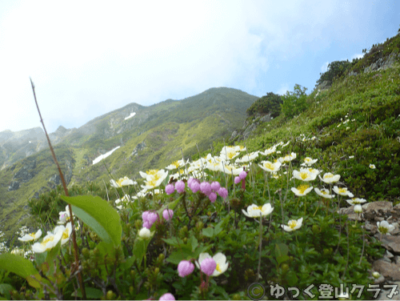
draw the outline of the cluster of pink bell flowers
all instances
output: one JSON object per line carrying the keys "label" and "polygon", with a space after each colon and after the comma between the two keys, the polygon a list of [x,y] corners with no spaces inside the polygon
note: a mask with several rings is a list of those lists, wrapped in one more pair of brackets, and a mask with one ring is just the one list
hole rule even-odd
{"label": "cluster of pink bell flowers", "polygon": [[[193,193],[197,193],[199,191],[207,196],[208,196],[209,200],[213,203],[217,200],[217,194],[224,198],[224,199],[228,196],[228,192],[226,188],[222,187],[219,182],[215,181],[211,183],[205,181],[201,182],[195,178],[190,178],[187,182],[187,186]],[[175,184],[168,184],[165,189],[167,196],[175,192],[175,190],[179,193],[184,193],[186,185],[184,181],[179,180]]]}
{"label": "cluster of pink bell flowers", "polygon": [[[148,229],[152,228],[151,227],[155,222],[160,220],[158,214],[158,213],[151,211],[146,211],[142,213],[143,227]],[[163,212],[163,218],[167,221],[171,220],[174,214],[173,210],[171,209],[165,209]]]}

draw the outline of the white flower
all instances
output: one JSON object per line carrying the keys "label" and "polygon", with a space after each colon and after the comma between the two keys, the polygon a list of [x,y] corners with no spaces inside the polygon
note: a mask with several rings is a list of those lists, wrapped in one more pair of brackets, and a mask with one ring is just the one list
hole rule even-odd
{"label": "white flower", "polygon": [[278,158],[278,161],[282,163],[285,162],[289,162],[295,159],[296,159],[296,153],[293,153],[293,151],[290,155],[286,155],[285,157]]}
{"label": "white flower", "polygon": [[361,205],[355,205],[354,208],[354,212],[357,213],[362,213],[362,209]]}
{"label": "white flower", "polygon": [[319,175],[320,180],[328,184],[334,183],[338,181],[339,181],[340,177],[340,175],[334,175],[331,173],[325,173],[322,179]]}
{"label": "white flower", "polygon": [[293,177],[300,180],[305,181],[312,181],[316,179],[317,174],[313,173],[311,173],[306,169],[301,168],[300,171],[300,172],[296,170],[293,171]]}
{"label": "white flower", "polygon": [[376,169],[376,166],[374,164],[370,164],[369,167],[372,169]]}
{"label": "white flower", "polygon": [[42,235],[42,231],[40,230],[39,230],[35,233],[27,234],[22,237],[18,238],[18,240],[23,241],[23,242],[37,240]]}
{"label": "white flower", "polygon": [[43,239],[41,243],[38,242],[32,245],[32,248],[33,252],[38,253],[42,253],[46,251],[51,249],[56,246],[62,237],[63,235],[63,231],[57,231],[54,235],[52,232],[48,232],[48,233]]}
{"label": "white flower", "polygon": [[132,180],[127,177],[123,177],[125,178],[120,178],[120,179],[116,181],[112,180],[110,180],[112,188],[113,187],[118,188],[124,186],[133,185],[137,184],[137,182]]}
{"label": "white flower", "polygon": [[361,198],[353,198],[349,200],[345,200],[349,203],[348,204],[352,205],[356,205],[366,202],[366,200]]}
{"label": "white flower", "polygon": [[304,184],[302,185],[301,185],[296,188],[292,187],[291,189],[293,193],[298,196],[304,196],[308,194],[314,188],[309,186],[309,185]]}
{"label": "white flower", "polygon": [[384,220],[385,221],[379,222],[377,222],[377,226],[379,234],[380,233],[390,235],[390,233],[388,233],[393,231],[395,227],[394,226],[389,224],[388,222]]}
{"label": "white flower", "polygon": [[259,151],[255,151],[257,152],[253,152],[249,154],[244,155],[242,158],[238,159],[236,159],[235,163],[243,163],[251,161],[257,158],[259,153]]}
{"label": "white flower", "polygon": [[273,163],[269,161],[262,161],[262,165],[258,164],[260,167],[261,168],[264,170],[273,173],[271,172],[275,172],[279,171],[280,167],[281,167],[281,163],[279,162]]}
{"label": "white flower", "polygon": [[189,162],[189,161],[188,159],[185,163],[182,159],[180,160],[178,160],[173,162],[165,168],[169,170],[177,169],[178,167],[182,167],[188,164]]}
{"label": "white flower", "polygon": [[240,152],[235,149],[237,148],[231,148],[225,147],[221,150],[220,155],[221,159],[225,161],[228,161],[233,159],[239,156],[240,154]]}
{"label": "white flower", "polygon": [[320,196],[326,198],[330,198],[330,199],[335,197],[334,195],[330,195],[328,190],[326,189],[322,189],[314,188],[315,192]]}
{"label": "white flower", "polygon": [[349,156],[349,160],[350,159],[354,158],[354,156]]}
{"label": "white flower", "polygon": [[142,188],[151,189],[158,187],[165,179],[168,175],[168,172],[163,170],[158,170],[158,171],[152,174],[148,175],[146,179],[145,186],[143,187],[142,185]]}
{"label": "white flower", "polygon": [[260,215],[265,216],[269,215],[274,209],[275,208],[272,208],[270,203],[267,203],[262,206],[258,206],[254,204],[253,204],[249,206],[248,207],[246,212],[243,208],[242,211],[247,217],[260,217]]}
{"label": "white flower", "polygon": [[309,166],[310,166],[318,161],[318,159],[313,159],[309,157],[307,157],[304,159],[304,163],[308,165]]}
{"label": "white flower", "polygon": [[11,252],[11,254],[22,256],[24,256],[24,250],[22,249],[20,249],[18,247],[14,248]]}
{"label": "white flower", "polygon": [[273,173],[272,176],[273,177],[276,179],[279,179],[279,175],[278,175],[275,173]]}
{"label": "white flower", "polygon": [[375,272],[372,273],[372,276],[377,279],[380,277],[380,273],[375,271]]}
{"label": "white flower", "polygon": [[68,222],[66,226],[67,227],[61,226],[57,226],[53,231],[54,233],[58,233],[56,232],[61,231],[62,233],[61,241],[61,245],[64,245],[69,239],[72,232],[72,227],[71,222]]}
{"label": "white flower", "polygon": [[220,163],[220,171],[224,172],[225,173],[230,175],[233,174],[234,176],[238,176],[242,170],[244,169],[240,167],[238,168],[232,165],[226,165],[222,163]]}
{"label": "white flower", "polygon": [[337,194],[344,196],[349,196],[351,199],[354,195],[352,193],[347,190],[347,188],[340,188],[336,186],[334,186],[333,189],[333,191]]}
{"label": "white flower", "polygon": [[276,151],[276,147],[274,146],[272,147],[267,149],[263,152],[260,151],[259,153],[262,155],[266,156],[275,152]]}
{"label": "white flower", "polygon": [[151,237],[151,233],[150,230],[144,227],[145,228],[143,228],[139,231],[139,235],[141,238],[145,238],[146,239]]}
{"label": "white flower", "polygon": [[[63,225],[67,222],[70,221],[70,215],[69,206],[67,205],[66,204],[65,211],[63,211],[59,212],[59,221],[56,223],[59,224]],[[75,217],[74,213],[73,216]]]}
{"label": "white flower", "polygon": [[284,230],[288,232],[290,232],[299,229],[302,225],[303,218],[301,218],[297,220],[291,220],[288,222],[288,226],[285,225],[281,225]]}
{"label": "white flower", "polygon": [[196,266],[200,269],[201,264],[204,259],[208,258],[213,258],[216,263],[216,268],[211,276],[216,277],[220,275],[226,271],[228,267],[228,263],[226,261],[226,257],[224,254],[220,253],[215,254],[213,257],[210,256],[209,253],[200,253],[199,258],[199,260],[195,262]]}

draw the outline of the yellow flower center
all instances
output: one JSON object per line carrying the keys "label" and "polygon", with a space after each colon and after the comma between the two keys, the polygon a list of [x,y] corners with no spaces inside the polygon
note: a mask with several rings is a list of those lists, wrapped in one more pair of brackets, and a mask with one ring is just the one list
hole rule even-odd
{"label": "yellow flower center", "polygon": [[332,178],[333,176],[333,174],[325,174],[324,177],[324,179]]}
{"label": "yellow flower center", "polygon": [[294,229],[296,227],[297,223],[295,220],[291,220],[291,222],[290,220],[288,224],[291,229]]}
{"label": "yellow flower center", "polygon": [[261,211],[261,212],[265,212],[263,210],[263,206],[259,206],[254,208],[257,209]]}
{"label": "yellow flower center", "polygon": [[244,149],[244,146],[239,146],[241,151],[242,150]]}
{"label": "yellow flower center", "polygon": [[31,234],[28,235],[32,237],[35,238],[35,233],[31,233]]}
{"label": "yellow flower center", "polygon": [[45,246],[47,243],[54,240],[54,238],[55,237],[51,236],[47,238],[42,241],[41,245]]}
{"label": "yellow flower center", "polygon": [[274,170],[274,165],[269,162],[265,162],[267,163],[264,163],[264,167],[272,171]]}
{"label": "yellow flower center", "polygon": [[305,189],[306,190],[311,186],[307,185],[300,185],[297,189],[299,190],[300,194],[304,194],[305,193]]}
{"label": "yellow flower center", "polygon": [[340,188],[338,189],[339,193],[346,193],[347,192],[347,188]]}
{"label": "yellow flower center", "polygon": [[300,175],[300,177],[304,180],[308,178],[308,173],[305,172],[301,172]]}
{"label": "yellow flower center", "polygon": [[227,153],[229,159],[231,159],[236,156],[236,152],[232,151],[231,151]]}
{"label": "yellow flower center", "polygon": [[311,159],[309,158],[305,158],[305,162],[311,162]]}
{"label": "yellow flower center", "polygon": [[383,234],[387,234],[388,232],[388,228],[380,226],[379,228],[379,232]]}
{"label": "yellow flower center", "polygon": [[67,232],[69,232],[67,228],[63,233],[62,238],[63,239],[68,239],[69,237],[69,233]]}
{"label": "yellow flower center", "polygon": [[312,173],[313,171],[314,173],[314,169],[313,168],[309,168],[308,171]]}
{"label": "yellow flower center", "polygon": [[327,195],[329,193],[325,190],[321,190],[321,192],[322,194]]}
{"label": "yellow flower center", "polygon": [[157,169],[153,169],[145,172],[149,175],[153,175],[157,174],[159,170]]}
{"label": "yellow flower center", "polygon": [[[178,169],[179,165],[178,161],[173,162],[171,165],[174,165],[175,167],[176,169],[177,167]],[[206,157],[205,158],[206,160]]]}
{"label": "yellow flower center", "polygon": [[276,159],[274,159],[274,163],[275,163],[279,160]]}
{"label": "yellow flower center", "polygon": [[217,263],[216,268],[217,271],[221,273],[222,271],[220,267],[219,263]]}

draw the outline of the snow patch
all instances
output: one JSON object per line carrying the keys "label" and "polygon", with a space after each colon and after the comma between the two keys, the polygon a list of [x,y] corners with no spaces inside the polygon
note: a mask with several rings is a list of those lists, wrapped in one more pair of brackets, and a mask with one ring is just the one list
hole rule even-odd
{"label": "snow patch", "polygon": [[119,148],[121,147],[119,146],[106,153],[102,155],[101,155],[93,160],[93,165],[97,163],[111,155],[113,152]]}
{"label": "snow patch", "polygon": [[127,117],[124,119],[127,120],[133,117],[133,115],[134,117],[136,113],[134,112],[132,113]]}

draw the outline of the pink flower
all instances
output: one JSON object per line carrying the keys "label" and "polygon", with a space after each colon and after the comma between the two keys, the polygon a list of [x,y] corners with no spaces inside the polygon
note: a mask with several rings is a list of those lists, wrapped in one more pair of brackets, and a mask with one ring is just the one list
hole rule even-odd
{"label": "pink flower", "polygon": [[200,188],[201,192],[205,194],[205,195],[209,195],[211,192],[211,185],[207,182],[203,182],[200,184]]}
{"label": "pink flower", "polygon": [[187,182],[189,189],[192,183],[195,179],[193,177],[189,178],[189,180]]}
{"label": "pink flower", "polygon": [[195,267],[194,264],[189,261],[185,260],[184,260],[180,262],[178,266],[178,272],[180,277],[184,277],[191,274],[194,270]]}
{"label": "pink flower", "polygon": [[208,195],[208,196],[211,202],[214,203],[217,197],[216,193],[212,192]]}
{"label": "pink flower", "polygon": [[244,170],[240,172],[239,177],[241,180],[245,179],[247,175],[246,170],[245,172]]}
{"label": "pink flower", "polygon": [[200,184],[196,182],[193,181],[190,187],[190,188],[194,194],[195,193],[200,189]]}
{"label": "pink flower", "polygon": [[146,211],[142,213],[142,218],[144,222],[147,221],[148,221],[148,217],[149,211]]}
{"label": "pink flower", "polygon": [[167,293],[163,295],[158,299],[161,301],[161,300],[163,301],[176,300],[174,296],[170,293]]}
{"label": "pink flower", "polygon": [[185,187],[185,183],[184,182],[180,180],[181,181],[177,181],[175,184],[175,187],[179,194],[180,193],[184,192]]}
{"label": "pink flower", "polygon": [[147,219],[151,226],[155,221],[159,220],[157,219],[159,218],[157,213],[153,212],[149,212],[148,214],[148,218]]}
{"label": "pink flower", "polygon": [[175,190],[175,188],[173,184],[168,184],[165,189],[165,190],[167,194],[168,195],[172,194]]}
{"label": "pink flower", "polygon": [[234,181],[235,183],[236,184],[240,183],[241,180],[240,177],[235,177]]}
{"label": "pink flower", "polygon": [[150,225],[149,221],[144,221],[143,223],[143,227],[149,229],[151,228],[151,223]]}
{"label": "pink flower", "polygon": [[173,210],[171,209],[166,209],[163,211],[163,215],[164,219],[168,221],[168,220],[172,219],[172,218],[174,214]]}
{"label": "pink flower", "polygon": [[217,265],[214,259],[210,258],[206,258],[201,262],[200,267],[201,271],[207,275],[210,276],[214,273],[215,270]]}
{"label": "pink flower", "polygon": [[214,181],[213,183],[212,181],[211,188],[212,190],[217,191],[220,189],[220,183],[216,181]]}
{"label": "pink flower", "polygon": [[221,187],[218,191],[217,193],[223,198],[225,199],[228,195],[228,192],[226,188]]}

